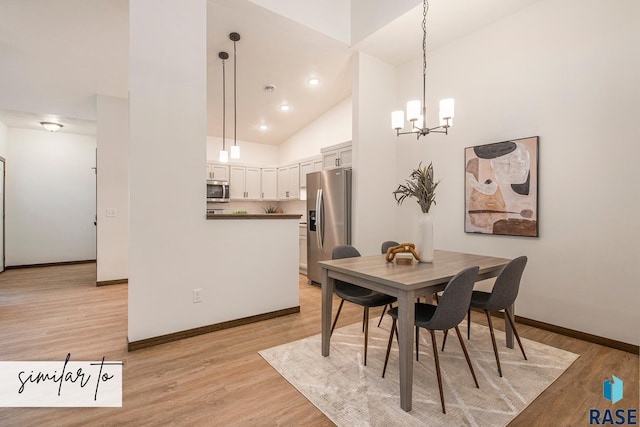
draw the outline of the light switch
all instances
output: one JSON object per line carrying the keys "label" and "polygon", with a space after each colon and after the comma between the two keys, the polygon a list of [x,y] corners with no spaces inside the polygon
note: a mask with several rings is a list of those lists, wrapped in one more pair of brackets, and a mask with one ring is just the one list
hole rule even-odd
{"label": "light switch", "polygon": [[115,208],[110,208],[106,209],[106,216],[109,217],[115,217],[117,216],[117,212]]}

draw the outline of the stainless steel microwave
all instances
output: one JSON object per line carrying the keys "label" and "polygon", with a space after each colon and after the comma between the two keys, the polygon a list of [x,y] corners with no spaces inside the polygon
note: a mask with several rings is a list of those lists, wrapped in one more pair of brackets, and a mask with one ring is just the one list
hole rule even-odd
{"label": "stainless steel microwave", "polygon": [[216,202],[229,203],[229,181],[207,180],[207,202]]}

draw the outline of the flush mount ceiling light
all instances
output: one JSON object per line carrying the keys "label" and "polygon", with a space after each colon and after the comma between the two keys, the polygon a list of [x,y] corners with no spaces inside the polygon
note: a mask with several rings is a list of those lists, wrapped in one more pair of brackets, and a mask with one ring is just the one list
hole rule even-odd
{"label": "flush mount ceiling light", "polygon": [[222,64],[222,71],[223,83],[222,94],[223,106],[222,110],[223,114],[222,127],[222,139],[223,145],[222,149],[219,153],[219,161],[223,163],[227,163],[229,159],[229,154],[226,150],[226,140],[225,142],[226,134],[226,97],[225,84],[226,80],[225,75],[225,62],[229,56],[227,52],[221,51],[218,55],[221,60]]}
{"label": "flush mount ceiling light", "polygon": [[319,84],[319,82],[320,82],[318,78],[313,77],[308,80],[308,84],[311,86],[315,86]]}
{"label": "flush mount ceiling light", "polygon": [[231,147],[230,155],[231,159],[240,159],[240,148],[237,144],[236,136],[237,130],[237,99],[236,95],[237,91],[236,78],[236,42],[240,40],[240,36],[239,33],[233,32],[229,34],[229,38],[233,41],[234,51],[234,143]]}
{"label": "flush mount ceiling light", "polygon": [[423,20],[422,22],[423,36],[422,48],[423,52],[423,84],[422,107],[419,100],[414,100],[407,102],[407,119],[411,124],[411,130],[407,132],[399,132],[404,126],[404,111],[396,111],[392,112],[392,128],[396,130],[397,136],[407,134],[416,134],[418,139],[422,136],[432,133],[441,133],[448,134],[448,128],[452,126],[452,122],[454,115],[454,99],[451,98],[440,100],[439,126],[431,128],[426,127],[426,25],[426,17],[428,9],[428,0],[423,0]]}
{"label": "flush mount ceiling light", "polygon": [[290,111],[291,107],[291,106],[287,104],[284,104],[280,105],[279,109],[284,112]]}
{"label": "flush mount ceiling light", "polygon": [[52,122],[40,122],[41,125],[47,130],[51,132],[56,132],[62,128],[64,126],[63,125],[58,123]]}
{"label": "flush mount ceiling light", "polygon": [[264,131],[268,129],[268,125],[264,124],[260,124],[259,127],[260,130]]}

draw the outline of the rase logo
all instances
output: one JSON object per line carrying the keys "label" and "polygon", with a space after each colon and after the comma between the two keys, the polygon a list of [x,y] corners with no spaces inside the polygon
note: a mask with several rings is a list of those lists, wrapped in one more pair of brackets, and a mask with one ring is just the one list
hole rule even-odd
{"label": "rase logo", "polygon": [[[603,411],[596,409],[590,409],[589,420],[589,425],[637,425],[637,409],[617,409],[614,411],[607,409]],[[623,399],[623,381],[615,376],[612,375],[611,379],[604,380],[603,385],[603,398],[614,404]]]}

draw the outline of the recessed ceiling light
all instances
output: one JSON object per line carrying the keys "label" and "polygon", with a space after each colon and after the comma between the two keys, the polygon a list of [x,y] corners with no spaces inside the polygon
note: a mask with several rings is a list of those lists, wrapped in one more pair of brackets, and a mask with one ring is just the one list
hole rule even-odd
{"label": "recessed ceiling light", "polygon": [[290,111],[291,107],[291,106],[287,104],[284,104],[280,105],[279,109],[284,112]]}
{"label": "recessed ceiling light", "polygon": [[268,129],[268,125],[264,124],[260,124],[259,127],[259,129],[263,131]]}
{"label": "recessed ceiling light", "polygon": [[311,86],[315,86],[319,84],[319,79],[314,77],[315,78],[311,78],[308,80],[308,84]]}

